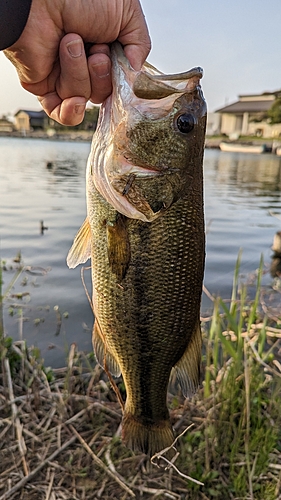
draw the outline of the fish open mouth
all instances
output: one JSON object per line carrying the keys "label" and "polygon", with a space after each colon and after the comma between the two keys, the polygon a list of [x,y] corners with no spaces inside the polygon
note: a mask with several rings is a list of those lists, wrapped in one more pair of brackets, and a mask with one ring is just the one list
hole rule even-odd
{"label": "fish open mouth", "polygon": [[144,64],[145,72],[139,72],[133,85],[133,90],[136,97],[143,99],[162,99],[176,93],[191,92],[199,85],[200,80],[203,76],[203,69],[199,67],[194,68],[186,72],[177,74],[165,75],[159,72],[156,74],[157,69],[146,63]]}

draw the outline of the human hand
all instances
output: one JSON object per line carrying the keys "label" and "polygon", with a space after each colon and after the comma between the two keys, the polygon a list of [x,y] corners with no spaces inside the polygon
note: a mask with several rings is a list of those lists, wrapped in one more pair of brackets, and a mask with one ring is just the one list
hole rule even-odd
{"label": "human hand", "polygon": [[[111,67],[109,43],[118,39],[123,46],[126,55],[134,69],[139,70],[144,62],[150,50],[150,41],[144,17],[138,0],[87,0],[76,2],[68,0],[33,0],[28,21],[21,36],[15,44],[5,50],[5,54],[15,66],[23,88],[37,96],[43,108],[50,117],[64,125],[78,125],[83,119],[87,100],[99,104],[111,94]],[[85,53],[84,43],[90,44],[89,53]]]}

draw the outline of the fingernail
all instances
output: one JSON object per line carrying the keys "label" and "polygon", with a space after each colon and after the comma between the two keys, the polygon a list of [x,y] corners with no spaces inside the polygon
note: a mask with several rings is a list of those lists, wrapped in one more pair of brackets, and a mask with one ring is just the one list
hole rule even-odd
{"label": "fingernail", "polygon": [[103,62],[105,63],[100,63],[92,65],[92,68],[94,75],[100,78],[104,78],[107,77],[110,73],[109,63],[107,62]]}
{"label": "fingernail", "polygon": [[85,104],[76,104],[74,110],[75,108],[75,113],[79,115],[83,114],[85,110]]}
{"label": "fingernail", "polygon": [[67,49],[70,55],[75,58],[78,57],[80,57],[82,54],[82,44],[80,40],[74,40],[66,44]]}

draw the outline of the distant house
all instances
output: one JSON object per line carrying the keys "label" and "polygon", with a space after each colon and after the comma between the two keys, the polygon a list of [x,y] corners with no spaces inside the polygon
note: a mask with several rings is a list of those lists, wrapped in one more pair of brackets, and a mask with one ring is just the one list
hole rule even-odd
{"label": "distant house", "polygon": [[43,111],[18,110],[14,117],[14,121],[16,130],[28,131],[33,130],[40,129],[44,129],[48,124],[48,115]]}
{"label": "distant house", "polygon": [[12,122],[3,117],[1,118],[0,119],[0,132],[4,133],[11,132],[14,130],[14,127]]}
{"label": "distant house", "polygon": [[255,95],[240,95],[238,101],[217,110],[215,111],[221,115],[221,121],[220,132],[229,136],[236,135],[253,135],[263,137],[277,137],[281,136],[281,124],[270,125],[269,121],[267,117],[267,112],[271,107],[274,102],[281,94],[281,90],[271,93],[267,92]]}
{"label": "distant house", "polygon": [[221,117],[219,113],[216,113],[211,112],[207,113],[207,118],[206,135],[212,136],[213,135],[219,135],[220,133],[220,121]]}

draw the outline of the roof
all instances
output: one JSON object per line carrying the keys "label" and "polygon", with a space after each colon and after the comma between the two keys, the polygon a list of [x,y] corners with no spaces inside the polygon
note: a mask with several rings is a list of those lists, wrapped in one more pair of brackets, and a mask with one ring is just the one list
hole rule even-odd
{"label": "roof", "polygon": [[276,98],[280,96],[281,90],[280,88],[279,90],[271,91],[266,91],[261,94],[242,94],[237,96],[240,98],[245,98],[249,97],[253,98],[262,97],[264,96],[265,97],[275,96]]}
{"label": "roof", "polygon": [[2,124],[6,124],[13,125],[13,123],[7,119],[5,118],[0,118],[0,123]]}
{"label": "roof", "polygon": [[246,101],[248,100],[244,100],[242,101],[238,101],[234,103],[219,109],[215,111],[221,113],[231,113],[235,114],[247,112],[251,113],[260,112],[264,112],[268,111],[271,107],[274,101],[272,100],[252,100]]}
{"label": "roof", "polygon": [[22,109],[20,109],[15,113],[15,117],[16,116],[21,112],[27,113],[30,118],[44,118],[48,115],[42,110],[38,111],[34,111]]}

